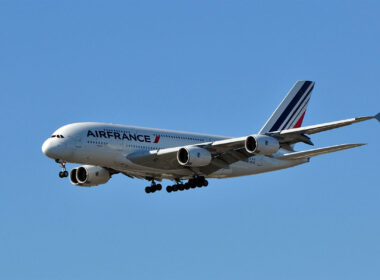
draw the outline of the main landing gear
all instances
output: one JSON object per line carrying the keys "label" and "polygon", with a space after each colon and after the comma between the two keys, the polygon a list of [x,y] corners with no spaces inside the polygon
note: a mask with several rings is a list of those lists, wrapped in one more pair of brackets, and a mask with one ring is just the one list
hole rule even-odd
{"label": "main landing gear", "polygon": [[145,191],[147,194],[152,193],[154,193],[156,191],[161,191],[162,189],[162,185],[160,184],[156,184],[153,180],[151,186],[147,186],[145,189]]}
{"label": "main landing gear", "polygon": [[63,170],[59,172],[59,177],[62,178],[68,177],[68,171],[66,169],[66,162],[58,159],[57,158],[56,162],[59,163],[62,169]]}
{"label": "main landing gear", "polygon": [[[176,184],[174,185],[170,185],[166,187],[166,191],[169,193],[171,192],[182,191],[196,188],[197,187],[207,187],[208,185],[208,181],[202,176],[198,176],[200,177],[195,177],[191,179],[189,179],[187,183],[183,184],[179,179],[176,180]],[[157,191],[161,191],[162,189],[162,185],[160,184],[156,184],[153,179],[152,182],[151,186],[147,186],[144,191],[149,194],[149,193],[153,193]]]}
{"label": "main landing gear", "polygon": [[194,177],[196,178],[189,179],[187,183],[183,184],[179,181],[174,185],[172,186],[168,185],[166,189],[168,193],[173,192],[186,190],[193,189],[197,187],[207,187],[208,185],[208,181],[203,177]]}

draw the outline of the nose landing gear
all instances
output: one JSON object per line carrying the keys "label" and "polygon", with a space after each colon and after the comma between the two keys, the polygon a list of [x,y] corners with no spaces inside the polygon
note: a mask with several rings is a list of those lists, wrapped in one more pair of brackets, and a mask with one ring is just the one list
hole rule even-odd
{"label": "nose landing gear", "polygon": [[68,171],[66,169],[66,162],[61,160],[58,160],[57,158],[56,162],[59,163],[62,169],[63,170],[59,172],[59,177],[62,178],[68,177]]}

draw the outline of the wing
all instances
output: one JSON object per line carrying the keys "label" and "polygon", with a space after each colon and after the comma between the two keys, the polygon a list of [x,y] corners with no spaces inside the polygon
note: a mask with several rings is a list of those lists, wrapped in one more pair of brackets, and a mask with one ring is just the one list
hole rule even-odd
{"label": "wing", "polygon": [[[308,158],[323,154],[356,147],[364,144],[347,144],[299,152],[293,152],[289,145],[301,142],[312,144],[309,137],[304,134],[312,134],[349,125],[355,123],[375,118],[380,121],[380,114],[373,117],[361,117],[304,127],[266,133],[266,135],[271,136],[278,139],[282,148],[289,150],[289,152],[275,158],[291,160],[302,158]],[[208,150],[212,156],[212,160],[209,165],[192,169],[206,174],[210,174],[214,172],[238,161],[247,161],[249,157],[255,156],[254,154],[248,153],[245,148],[245,142],[248,137],[238,137],[211,142],[201,143],[191,146],[199,147]],[[137,151],[126,156],[127,159],[134,163],[142,166],[164,170],[173,170],[187,168],[179,164],[177,158],[177,154],[180,149],[189,146],[180,146],[178,147],[168,148],[164,149],[147,151]]]}
{"label": "wing", "polygon": [[[240,137],[238,138],[233,138],[211,142],[196,144],[198,145],[191,145],[208,150],[212,156],[212,160],[210,164],[204,167],[194,168],[205,174],[210,174],[233,163],[241,160],[245,161],[253,155],[245,151],[245,141],[246,137]],[[134,163],[142,166],[164,170],[184,169],[184,166],[180,165],[177,159],[177,154],[180,149],[187,146],[180,146],[178,147],[147,151],[137,151],[126,156],[127,159]]]}
{"label": "wing", "polygon": [[288,144],[288,145],[297,143],[298,142],[303,142],[307,144],[313,145],[310,139],[306,134],[313,134],[341,127],[368,120],[375,118],[380,121],[380,113],[375,116],[361,117],[354,118],[338,121],[309,126],[278,131],[270,132],[265,134],[277,138],[282,145]]}

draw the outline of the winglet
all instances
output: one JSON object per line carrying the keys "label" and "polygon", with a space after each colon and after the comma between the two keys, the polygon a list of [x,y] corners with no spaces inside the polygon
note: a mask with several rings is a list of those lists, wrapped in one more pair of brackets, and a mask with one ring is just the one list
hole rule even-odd
{"label": "winglet", "polygon": [[374,116],[380,123],[380,113],[378,113],[378,114]]}

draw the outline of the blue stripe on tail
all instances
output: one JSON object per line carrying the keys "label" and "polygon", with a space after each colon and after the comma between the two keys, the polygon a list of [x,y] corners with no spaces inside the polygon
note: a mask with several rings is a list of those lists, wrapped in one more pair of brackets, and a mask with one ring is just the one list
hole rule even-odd
{"label": "blue stripe on tail", "polygon": [[[304,95],[306,90],[308,89],[312,82],[310,81],[306,81],[302,87],[300,89],[296,95],[293,99],[288,105],[284,111],[272,127],[269,131],[277,131],[285,120],[286,120],[287,117],[292,111],[298,102],[303,96]],[[307,95],[310,94],[311,90],[309,91],[308,91]]]}

